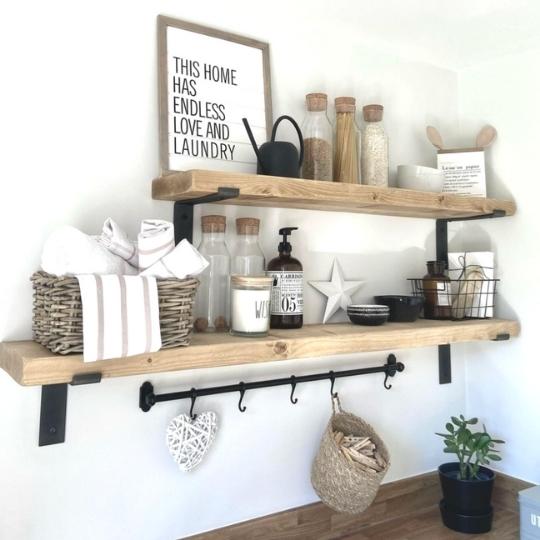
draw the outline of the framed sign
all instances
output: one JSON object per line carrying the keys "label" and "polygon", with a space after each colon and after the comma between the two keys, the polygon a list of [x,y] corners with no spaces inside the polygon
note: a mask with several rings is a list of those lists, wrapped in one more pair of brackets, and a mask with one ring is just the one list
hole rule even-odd
{"label": "framed sign", "polygon": [[272,120],[269,59],[269,45],[255,40],[160,15],[158,21],[159,86],[160,108],[160,163],[162,172],[201,168],[247,172],[252,172],[256,164],[256,158],[241,119],[246,116],[260,145],[269,139]]}

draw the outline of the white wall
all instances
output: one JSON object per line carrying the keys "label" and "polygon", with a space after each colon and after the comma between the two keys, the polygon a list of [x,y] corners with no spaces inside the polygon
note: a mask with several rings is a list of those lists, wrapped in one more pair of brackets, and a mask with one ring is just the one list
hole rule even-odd
{"label": "white wall", "polygon": [[498,311],[500,316],[519,319],[523,331],[519,339],[487,348],[479,344],[471,344],[466,347],[467,369],[467,414],[482,416],[488,427],[507,441],[499,468],[509,474],[540,484],[540,433],[537,428],[540,399],[536,374],[538,367],[538,307],[540,303],[540,289],[538,281],[540,223],[537,206],[540,193],[538,174],[538,126],[540,122],[540,47],[520,54],[510,55],[463,71],[460,75],[460,98],[463,136],[472,138],[484,123],[492,123],[499,132],[498,140],[490,152],[489,191],[492,196],[515,198],[519,212],[512,218],[464,225],[461,233],[466,249],[493,248],[496,253],[498,275],[501,279]]}
{"label": "white wall", "polygon": [[[125,1],[88,3],[85,10],[68,2],[12,2],[0,20],[0,58],[4,74],[1,102],[0,229],[4,254],[0,268],[0,340],[30,338],[31,292],[28,276],[37,268],[42,242],[57,225],[68,223],[95,234],[107,216],[112,216],[133,235],[142,217],[171,217],[173,204],[155,202],[150,199],[150,181],[158,172],[155,18],[158,12],[270,41],[274,113],[303,117],[303,95],[309,91],[326,91],[332,96],[355,95],[361,104],[380,101],[386,108],[386,125],[391,138],[392,167],[399,163],[434,164],[434,153],[425,140],[424,125],[434,122],[447,132],[458,124],[458,81],[455,73],[417,62],[378,50],[358,37],[359,31],[339,23],[347,18],[347,11],[326,13],[323,1],[312,11],[304,3],[278,2],[261,17],[251,1],[209,2]],[[188,403],[161,404],[145,415],[137,409],[138,389],[147,376],[108,380],[98,385],[69,388],[66,444],[37,448],[40,388],[20,388],[2,371],[0,381],[3,409],[0,415],[0,537],[12,539],[159,539],[168,540],[315,501],[309,480],[310,464],[330,411],[328,383],[298,386],[298,406],[289,404],[289,388],[263,390],[246,394],[247,413],[239,414],[236,394],[200,399],[197,410],[212,409],[220,415],[220,430],[215,444],[201,468],[189,474],[179,473],[164,445],[165,426],[175,414],[187,411]],[[300,226],[292,243],[306,270],[306,280],[327,278],[334,257],[339,257],[348,278],[367,280],[356,300],[370,300],[373,294],[407,292],[406,277],[425,273],[424,261],[434,256],[434,225],[433,221],[287,210],[207,207],[203,211],[225,211],[231,225],[235,216],[257,215],[263,219],[262,246],[268,258],[275,255],[280,225]],[[453,347],[453,385],[438,386],[436,348],[395,351],[408,369],[395,380],[392,391],[383,390],[381,375],[337,381],[344,406],[370,420],[386,439],[394,459],[387,481],[432,470],[441,462],[440,442],[434,435],[449,415],[462,412],[466,397],[461,346]],[[161,391],[382,363],[386,355],[381,353],[148,376]],[[323,299],[306,285],[307,322],[321,321]],[[529,279],[524,271],[514,283],[519,288]],[[531,167],[517,179],[522,182],[531,177]],[[505,345],[487,346],[502,352]]]}

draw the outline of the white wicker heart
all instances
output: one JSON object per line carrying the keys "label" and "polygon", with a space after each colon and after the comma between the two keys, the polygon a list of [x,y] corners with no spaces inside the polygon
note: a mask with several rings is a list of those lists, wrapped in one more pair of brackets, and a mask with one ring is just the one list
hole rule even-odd
{"label": "white wicker heart", "polygon": [[166,436],[166,443],[173,458],[182,471],[188,471],[199,465],[214,440],[217,429],[217,416],[215,412],[208,411],[197,415],[194,421],[189,415],[183,414],[177,416],[168,425]]}

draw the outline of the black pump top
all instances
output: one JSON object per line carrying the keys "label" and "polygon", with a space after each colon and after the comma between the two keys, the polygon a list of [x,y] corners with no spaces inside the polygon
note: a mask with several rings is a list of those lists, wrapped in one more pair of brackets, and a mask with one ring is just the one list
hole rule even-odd
{"label": "black pump top", "polygon": [[283,236],[283,238],[278,247],[278,250],[280,253],[285,252],[292,252],[292,247],[287,238],[294,230],[298,230],[298,227],[284,227],[279,230],[279,234]]}

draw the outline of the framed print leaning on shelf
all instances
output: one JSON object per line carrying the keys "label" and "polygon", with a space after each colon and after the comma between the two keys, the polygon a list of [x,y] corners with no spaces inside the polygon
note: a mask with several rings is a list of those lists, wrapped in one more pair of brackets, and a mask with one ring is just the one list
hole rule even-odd
{"label": "framed print leaning on shelf", "polygon": [[256,158],[241,119],[247,117],[259,145],[268,139],[272,122],[269,52],[269,44],[238,35],[159,15],[158,20],[158,32],[160,123],[160,164],[163,172],[202,168],[227,171],[254,172],[256,167]]}

